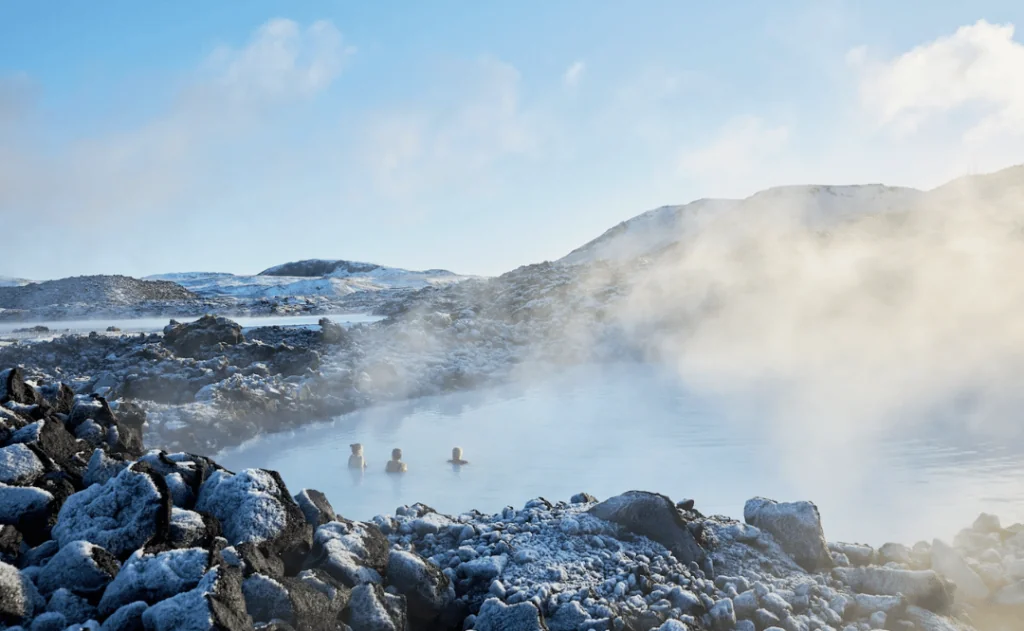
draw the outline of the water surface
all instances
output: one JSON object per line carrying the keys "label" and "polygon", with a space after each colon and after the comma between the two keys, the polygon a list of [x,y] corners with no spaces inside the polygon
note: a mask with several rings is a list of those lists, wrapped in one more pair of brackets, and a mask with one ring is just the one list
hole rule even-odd
{"label": "water surface", "polygon": [[[172,316],[148,318],[119,318],[34,322],[0,322],[0,335],[22,339],[39,339],[57,336],[67,333],[84,334],[91,332],[104,333],[107,327],[113,326],[120,329],[120,333],[149,333],[162,331]],[[227,316],[245,328],[269,326],[316,326],[320,318],[327,317],[338,324],[351,324],[380,321],[383,317],[366,314],[348,313],[349,314],[274,316]],[[12,333],[16,329],[26,329],[39,325],[49,328],[49,333]],[[172,317],[179,322],[189,322],[197,320],[197,316]]]}
{"label": "water surface", "polygon": [[[758,427],[755,418],[738,418],[720,402],[689,393],[677,380],[648,366],[619,365],[571,369],[532,383],[434,397],[362,411],[290,433],[267,436],[216,457],[227,468],[264,467],[280,471],[294,493],[305,487],[324,491],[340,514],[360,520],[394,511],[399,505],[424,502],[443,512],[456,513],[474,508],[491,513],[538,496],[561,501],[582,490],[603,498],[631,489],[659,491],[675,499],[694,498],[701,511],[741,517],[744,501],[758,494],[780,500],[814,500],[821,510],[827,538],[880,544],[886,541],[912,542],[937,536],[948,538],[983,511],[999,514],[1005,523],[1024,520],[1024,450],[1019,442],[945,433],[924,436],[919,430],[857,447],[847,444],[812,448],[831,450],[802,462],[800,436],[780,436],[776,428]],[[349,443],[363,443],[369,467],[361,476],[346,469]],[[403,448],[410,473],[392,477],[382,472],[393,446]],[[453,446],[462,446],[470,465],[459,468],[445,463]]]}

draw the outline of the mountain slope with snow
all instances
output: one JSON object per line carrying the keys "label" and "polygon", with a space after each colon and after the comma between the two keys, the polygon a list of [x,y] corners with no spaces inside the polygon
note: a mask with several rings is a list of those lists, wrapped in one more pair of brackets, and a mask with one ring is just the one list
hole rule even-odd
{"label": "mountain slope with snow", "polygon": [[4,276],[0,276],[0,287],[17,287],[26,285],[33,282],[25,279]]}
{"label": "mountain slope with snow", "polygon": [[644,213],[621,223],[562,258],[560,262],[574,264],[605,260],[626,260],[650,255],[700,233],[709,222],[726,221],[743,221],[770,216],[775,219],[789,220],[811,228],[824,229],[855,217],[908,209],[920,204],[926,193],[917,189],[870,184],[846,186],[789,186],[767,189],[742,200],[724,199],[703,199],[680,206],[664,206]]}
{"label": "mountain slope with snow", "polygon": [[147,280],[166,280],[175,282],[203,297],[226,297],[242,299],[270,299],[313,296],[336,298],[360,292],[403,289],[417,289],[460,282],[471,277],[458,275],[445,270],[413,271],[370,264],[355,264],[345,261],[303,261],[273,267],[257,275],[242,275],[208,272],[175,273],[150,276]]}

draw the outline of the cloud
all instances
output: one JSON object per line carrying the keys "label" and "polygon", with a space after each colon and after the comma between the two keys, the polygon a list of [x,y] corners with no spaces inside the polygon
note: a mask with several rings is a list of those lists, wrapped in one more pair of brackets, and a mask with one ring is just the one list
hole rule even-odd
{"label": "cloud", "polygon": [[493,173],[491,167],[503,159],[533,155],[543,142],[543,133],[537,118],[521,104],[521,75],[513,65],[491,58],[482,58],[473,63],[459,67],[455,73],[441,80],[443,97],[433,101],[426,96],[416,105],[379,115],[371,122],[365,146],[378,192],[391,199],[404,199],[450,188],[455,183],[462,189],[482,186]]}
{"label": "cloud", "polygon": [[[304,28],[291,20],[273,19],[257,29],[243,48],[219,47],[186,80],[173,103],[160,115],[135,126],[64,142],[46,151],[45,129],[28,127],[35,133],[22,133],[16,144],[0,153],[0,163],[7,175],[0,187],[0,217],[29,212],[47,218],[90,223],[105,218],[132,218],[166,211],[187,198],[193,199],[220,185],[214,174],[227,167],[217,152],[260,128],[260,123],[279,109],[314,97],[335,81],[352,49],[343,44],[340,32],[329,22],[321,21]],[[7,82],[15,88],[0,91],[0,102],[22,104],[28,88]],[[6,105],[0,107],[0,119],[7,119],[10,112],[27,122],[42,115]]]}
{"label": "cloud", "polygon": [[889,60],[872,61],[866,48],[855,48],[848,53],[847,60],[860,74],[859,94],[862,105],[880,125],[902,133],[913,133],[935,122],[948,122],[951,115],[966,111],[971,122],[963,124],[963,140],[972,143],[988,141],[1007,133],[1024,134],[1024,85],[1020,81],[1020,70],[1024,65],[1024,45],[1014,40],[1015,30],[1013,24],[997,25],[981,20],[974,24],[961,27],[953,34],[936,39]]}
{"label": "cloud", "polygon": [[574,61],[566,70],[563,75],[563,82],[566,87],[570,89],[573,89],[577,87],[582,79],[586,69],[586,64],[582,61]]}

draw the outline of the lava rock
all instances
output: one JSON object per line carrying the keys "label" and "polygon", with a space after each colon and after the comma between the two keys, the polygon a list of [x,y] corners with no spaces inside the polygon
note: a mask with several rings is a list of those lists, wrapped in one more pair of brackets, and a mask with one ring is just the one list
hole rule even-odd
{"label": "lava rock", "polygon": [[307,521],[314,529],[329,522],[335,521],[337,517],[331,505],[323,493],[314,489],[304,489],[293,497],[305,516]]}
{"label": "lava rock", "polygon": [[135,601],[120,608],[110,615],[102,624],[101,631],[144,631],[144,625],[142,619],[143,614],[148,608],[149,604],[139,601]]}
{"label": "lava rock", "polygon": [[161,552],[157,554],[148,554],[142,549],[135,551],[123,564],[120,571],[106,589],[99,602],[99,612],[106,617],[122,607],[136,601],[152,604],[195,588],[207,573],[210,563],[210,553],[202,548],[189,548]]}
{"label": "lava rock", "polygon": [[46,469],[42,461],[27,445],[16,443],[0,448],[0,483],[18,485],[27,485],[34,482],[45,473]]}
{"label": "lava rock", "polygon": [[306,569],[320,568],[347,587],[353,587],[365,583],[381,583],[386,572],[389,556],[388,551],[390,547],[388,541],[375,525],[345,520],[339,520],[323,525],[317,529],[313,539],[313,549],[306,561]]}
{"label": "lava rock", "polygon": [[747,523],[771,534],[784,550],[803,568],[812,572],[832,567],[832,559],[823,532],[817,507],[812,502],[779,503],[766,498],[754,498],[747,501],[744,507],[744,519]]}
{"label": "lava rock", "polygon": [[481,606],[474,627],[475,631],[548,631],[541,613],[533,603],[524,602],[509,606],[495,598],[488,598]]}
{"label": "lava rock", "polygon": [[405,600],[404,596],[396,596],[385,592],[380,585],[366,583],[353,588],[347,611],[347,623],[354,629],[369,631],[402,631],[407,628],[407,620]]}
{"label": "lava rock", "polygon": [[11,565],[0,562],[0,624],[15,625],[25,622],[44,609],[45,602],[30,579]]}
{"label": "lava rock", "polygon": [[75,540],[84,540],[104,548],[119,558],[125,558],[139,548],[149,544],[157,544],[168,540],[171,502],[166,485],[160,476],[150,472],[145,464],[135,464],[102,485],[94,485],[69,497],[61,508],[52,535],[62,547]]}
{"label": "lava rock", "polygon": [[242,581],[241,573],[237,569],[219,566],[209,570],[195,588],[162,601],[149,607],[141,616],[147,631],[206,631],[210,629],[220,629],[226,631],[244,631],[253,627],[252,619],[247,612],[241,587]]}
{"label": "lava rock", "polygon": [[663,545],[670,550],[679,561],[687,564],[693,562],[701,566],[705,564],[706,554],[689,529],[671,500],[663,495],[641,491],[630,491],[604,501],[589,510],[590,514],[603,520],[616,523],[633,533],[644,536]]}
{"label": "lava rock", "polygon": [[943,580],[936,572],[929,570],[908,570],[886,567],[869,567],[865,568],[835,568],[832,572],[834,578],[859,593],[894,596],[901,594],[906,597],[911,604],[941,613],[947,611],[952,604],[954,587]]}
{"label": "lava rock", "polygon": [[427,562],[421,557],[412,553],[393,549],[389,555],[387,574],[389,585],[406,597],[410,620],[424,628],[437,628],[436,621],[440,618],[455,599],[455,592],[449,580],[437,566]]}
{"label": "lava rock", "polygon": [[258,469],[249,469],[235,474],[224,471],[216,471],[202,485],[196,503],[196,510],[207,512],[219,520],[224,534],[231,545],[246,543],[266,543],[272,552],[280,556],[285,566],[285,573],[292,575],[300,571],[304,559],[311,549],[312,529],[299,507],[289,494],[278,472]]}
{"label": "lava rock", "polygon": [[219,344],[234,345],[244,342],[241,325],[229,319],[220,316],[206,315],[193,322],[189,323],[173,323],[164,328],[164,343],[172,348],[181,356],[194,357],[201,351]]}
{"label": "lava rock", "polygon": [[118,574],[120,565],[115,557],[109,552],[101,547],[85,541],[73,541],[63,546],[42,569],[36,581],[37,586],[44,595],[49,594],[67,585],[74,594],[89,597],[98,597]]}

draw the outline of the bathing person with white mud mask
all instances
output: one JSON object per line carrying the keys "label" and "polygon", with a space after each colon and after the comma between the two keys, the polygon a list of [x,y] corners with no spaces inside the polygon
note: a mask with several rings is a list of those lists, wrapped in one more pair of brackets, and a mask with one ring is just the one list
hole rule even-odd
{"label": "bathing person with white mud mask", "polygon": [[454,447],[452,450],[452,458],[447,462],[453,465],[467,465],[470,463],[468,461],[463,459],[463,451],[461,447]]}
{"label": "bathing person with white mud mask", "polygon": [[399,447],[392,450],[392,458],[386,465],[386,473],[404,473],[408,471],[406,463],[401,461],[402,455],[402,451]]}
{"label": "bathing person with white mud mask", "polygon": [[348,460],[348,467],[351,469],[357,469],[361,470],[366,468],[367,464],[363,456],[363,448],[360,443],[350,444],[351,452],[352,452]]}

